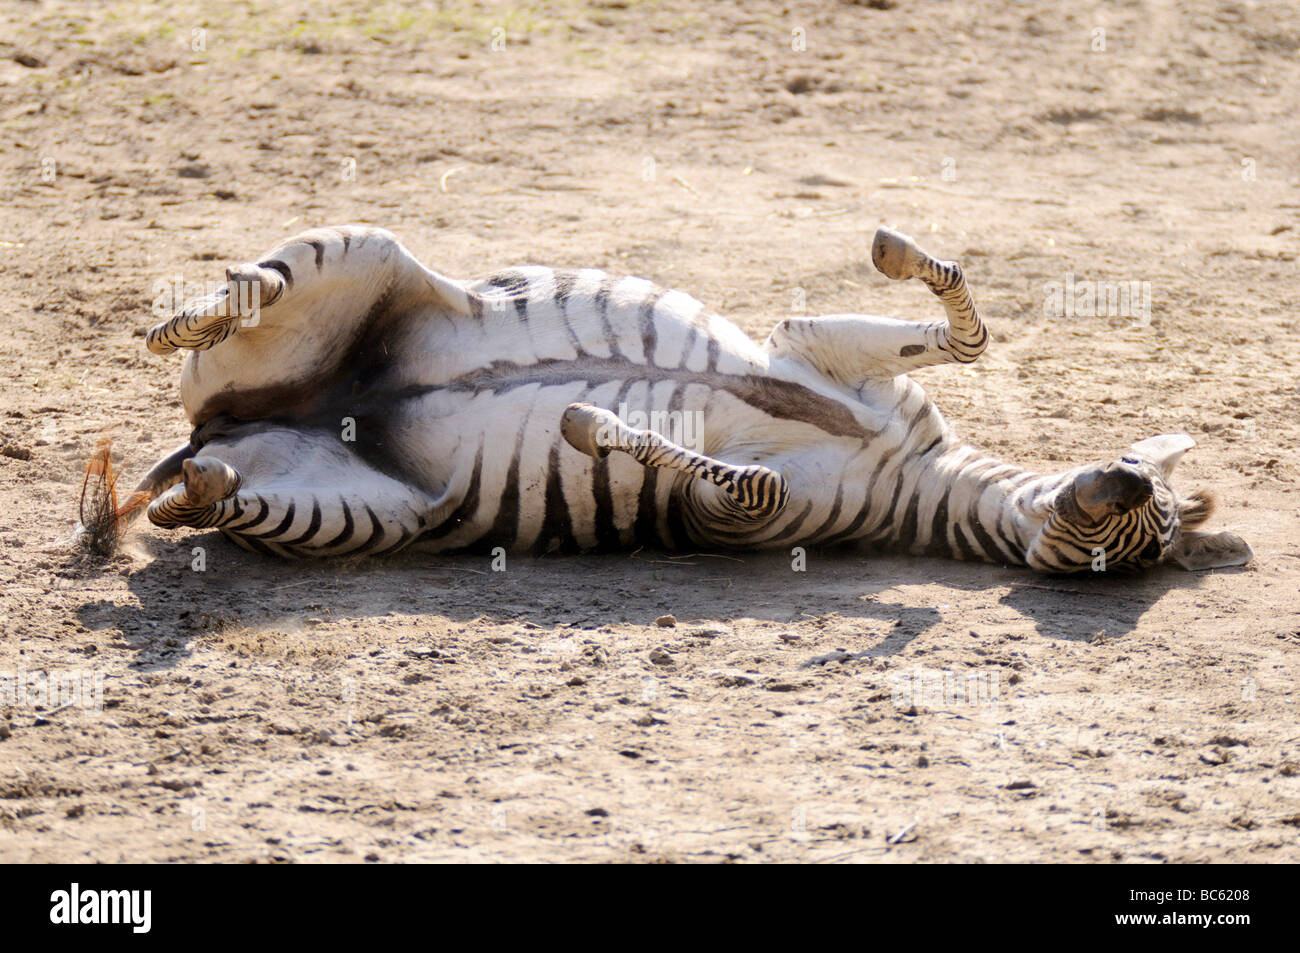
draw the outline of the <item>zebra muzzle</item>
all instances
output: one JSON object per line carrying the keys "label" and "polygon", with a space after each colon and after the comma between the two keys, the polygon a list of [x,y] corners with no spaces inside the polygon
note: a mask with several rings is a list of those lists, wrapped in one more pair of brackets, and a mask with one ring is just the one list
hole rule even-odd
{"label": "zebra muzzle", "polygon": [[1129,512],[1145,504],[1153,496],[1153,488],[1149,479],[1139,472],[1121,464],[1114,464],[1088,471],[1076,478],[1074,485],[1075,501],[1081,510],[1094,520],[1099,520],[1109,516]]}

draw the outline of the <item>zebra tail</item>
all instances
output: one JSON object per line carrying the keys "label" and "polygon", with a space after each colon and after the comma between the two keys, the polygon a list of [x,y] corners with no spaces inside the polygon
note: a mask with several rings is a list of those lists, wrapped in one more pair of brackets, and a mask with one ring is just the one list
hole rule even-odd
{"label": "zebra tail", "polygon": [[130,525],[152,500],[182,479],[182,463],[196,453],[188,443],[153,466],[123,504],[118,506],[116,487],[119,476],[111,464],[111,438],[102,438],[87,463],[80,500],[81,540],[84,547],[101,556],[113,556]]}

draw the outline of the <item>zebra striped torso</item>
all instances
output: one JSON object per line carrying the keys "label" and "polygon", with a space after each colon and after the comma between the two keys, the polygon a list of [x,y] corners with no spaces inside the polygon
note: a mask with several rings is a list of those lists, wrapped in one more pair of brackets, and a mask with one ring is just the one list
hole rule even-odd
{"label": "zebra striped torso", "polygon": [[[931,364],[975,361],[989,341],[957,263],[933,260],[903,236],[881,229],[871,250],[876,267],[891,279],[918,278],[941,300],[948,319],[924,324],[858,314],[786,318],[761,345],[687,294],[589,269],[513,268],[469,284],[428,271],[386,231],[351,226],[309,232],[281,244],[262,260],[229,270],[230,290],[191,304],[146,337],[151,351],[190,349],[182,375],[181,398],[195,429],[190,445],[158,464],[141,485],[151,520],[162,526],[215,526],[249,549],[285,555],[380,553],[413,546],[436,550],[535,552],[626,549],[633,546],[767,548],[848,543],[1075,572],[1101,555],[1131,568],[1153,564],[1173,550],[1181,519],[1208,517],[1208,502],[1177,500],[1164,480],[1191,440],[1167,435],[1132,445],[1132,458],[1044,477],[986,456],[954,439],[934,404],[906,372]],[[227,299],[253,303],[247,313],[212,308]]]}
{"label": "zebra striped torso", "polygon": [[[638,278],[613,278],[594,270],[569,272],[525,266],[470,285],[470,314],[411,326],[401,346],[428,359],[402,363],[372,396],[393,418],[383,437],[407,474],[432,487],[454,487],[460,501],[446,518],[422,531],[416,544],[439,549],[612,550],[641,545],[681,548],[696,545],[770,547],[888,537],[904,486],[916,487],[919,468],[946,445],[943,419],[919,386],[904,377],[860,395],[832,386],[792,362],[774,359],[736,327],[681,292],[666,292]],[[727,531],[708,520],[708,490],[680,474],[641,466],[621,454],[594,461],[565,444],[558,425],[565,407],[580,401],[672,423],[694,419],[699,452],[731,462],[777,465],[790,485],[790,500],[776,521],[753,530]]]}

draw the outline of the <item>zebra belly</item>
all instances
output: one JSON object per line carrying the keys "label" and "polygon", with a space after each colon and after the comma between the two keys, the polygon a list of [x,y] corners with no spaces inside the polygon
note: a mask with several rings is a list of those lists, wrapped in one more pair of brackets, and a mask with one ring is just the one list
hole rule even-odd
{"label": "zebra belly", "polygon": [[527,384],[499,392],[461,393],[437,390],[404,407],[393,432],[401,447],[405,469],[432,492],[448,493],[457,501],[450,514],[423,532],[415,545],[430,551],[490,551],[497,547],[516,552],[611,551],[641,545],[675,548],[691,542],[682,517],[684,490],[682,475],[644,467],[619,452],[598,461],[574,449],[561,437],[560,420],[566,406],[579,400],[644,413],[655,402],[662,408],[683,403],[686,390],[710,390],[700,384],[686,389],[669,382],[629,380],[599,383]]}

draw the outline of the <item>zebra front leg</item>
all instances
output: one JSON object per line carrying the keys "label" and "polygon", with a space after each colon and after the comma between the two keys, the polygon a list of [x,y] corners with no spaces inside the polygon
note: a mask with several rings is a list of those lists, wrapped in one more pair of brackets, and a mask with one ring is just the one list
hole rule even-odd
{"label": "zebra front leg", "polygon": [[875,236],[872,253],[875,266],[888,277],[896,279],[919,278],[941,299],[949,317],[944,321],[921,323],[880,316],[849,314],[789,318],[776,325],[763,346],[775,358],[790,358],[812,367],[827,377],[857,390],[872,381],[882,382],[921,367],[951,362],[972,363],[983,352],[989,339],[957,263],[939,261],[926,254],[908,237],[882,227]]}
{"label": "zebra front leg", "polygon": [[566,407],[561,420],[561,431],[567,442],[576,449],[590,456],[602,458],[615,450],[627,453],[644,466],[676,470],[718,487],[730,502],[734,511],[730,515],[745,522],[766,520],[780,511],[788,499],[788,485],[779,473],[760,465],[734,466],[680,446],[656,432],[628,427],[612,412],[590,404],[574,403]]}
{"label": "zebra front leg", "polygon": [[957,262],[938,260],[927,254],[908,236],[883,227],[876,232],[872,249],[873,264],[883,275],[896,280],[918,278],[941,300],[947,313],[947,323],[939,327],[940,333],[935,343],[938,353],[930,364],[951,361],[966,363],[974,362],[987,346],[988,334],[966,285],[961,267]]}

